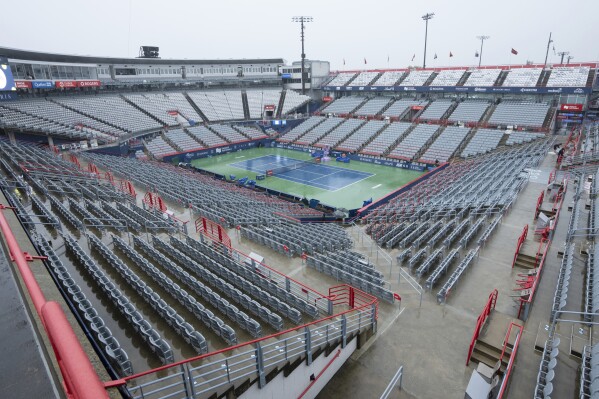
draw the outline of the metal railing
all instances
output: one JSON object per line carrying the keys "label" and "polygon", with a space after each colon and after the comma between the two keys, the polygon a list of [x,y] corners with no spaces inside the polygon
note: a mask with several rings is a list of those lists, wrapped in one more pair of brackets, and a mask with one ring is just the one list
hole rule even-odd
{"label": "metal railing", "polygon": [[401,389],[402,387],[403,370],[403,366],[400,366],[393,378],[392,378],[390,382],[381,396],[380,399],[387,399],[396,385]]}
{"label": "metal railing", "polygon": [[335,305],[348,307],[352,297],[356,307],[308,324],[228,348],[144,372],[110,383],[111,386],[125,386],[135,399],[196,398],[222,394],[236,384],[254,380],[260,388],[266,385],[266,375],[275,370],[281,370],[287,363],[301,360],[310,365],[316,352],[335,345],[345,348],[350,339],[359,333],[368,329],[375,330],[378,305],[376,298],[347,285],[331,287],[330,296],[335,298]]}

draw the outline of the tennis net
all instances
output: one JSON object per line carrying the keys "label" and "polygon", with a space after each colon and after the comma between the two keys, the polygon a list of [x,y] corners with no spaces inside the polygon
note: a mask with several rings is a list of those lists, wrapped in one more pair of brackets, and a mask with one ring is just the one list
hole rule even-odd
{"label": "tennis net", "polygon": [[274,168],[266,171],[266,176],[271,176],[281,174],[290,171],[306,167],[313,164],[313,162],[303,161],[299,161],[297,162],[296,162],[291,165]]}

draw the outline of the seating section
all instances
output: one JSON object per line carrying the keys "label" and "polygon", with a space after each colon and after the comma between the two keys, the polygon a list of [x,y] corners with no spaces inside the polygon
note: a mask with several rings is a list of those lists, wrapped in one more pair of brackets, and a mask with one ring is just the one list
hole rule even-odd
{"label": "seating section", "polygon": [[456,108],[447,119],[453,122],[479,122],[488,108],[489,107],[489,103],[485,101],[481,101],[465,100],[467,101],[460,102]]}
{"label": "seating section", "polygon": [[235,129],[239,131],[246,136],[253,140],[254,139],[258,139],[267,137],[269,136],[260,129],[256,127],[246,126],[240,125],[238,126],[234,126],[234,130]]}
{"label": "seating section", "polygon": [[315,143],[314,144],[315,146],[324,147],[328,146],[333,147],[341,140],[353,131],[363,125],[365,121],[357,119],[346,119],[343,123],[339,125],[333,130]]}
{"label": "seating section", "polygon": [[196,105],[208,119],[210,121],[233,120],[241,120],[245,119],[242,100],[240,91],[191,91],[187,93],[192,100]]}
{"label": "seating section", "polygon": [[296,141],[296,143],[301,144],[312,144],[325,134],[330,131],[336,127],[344,121],[344,119],[335,117],[330,117],[303,136]]}
{"label": "seating section", "polygon": [[453,103],[451,100],[439,99],[432,102],[424,111],[419,117],[419,119],[428,120],[438,120],[442,119],[452,105]]}
{"label": "seating section", "polygon": [[249,140],[232,127],[230,125],[218,124],[209,125],[209,128],[214,131],[221,136],[225,138],[229,142],[234,143],[241,142]]}
{"label": "seating section", "polygon": [[328,86],[343,86],[347,84],[356,74],[356,73],[351,72],[345,73],[341,72],[343,73],[340,73],[328,83]]}
{"label": "seating section", "polygon": [[164,135],[165,139],[169,141],[175,145],[180,151],[188,151],[205,148],[204,146],[195,140],[182,129],[176,129],[168,131]]}
{"label": "seating section", "polygon": [[472,70],[470,75],[464,84],[464,86],[493,86],[497,80],[502,70],[500,69],[476,69]]}
{"label": "seating section", "polygon": [[473,137],[459,156],[464,158],[472,156],[486,153],[495,149],[499,144],[504,135],[503,131],[487,129],[478,129]]}
{"label": "seating section", "polygon": [[390,103],[391,99],[387,97],[374,97],[361,106],[358,110],[354,112],[355,115],[366,116],[377,115]]}
{"label": "seating section", "polygon": [[202,119],[182,93],[177,93],[165,92],[163,93],[151,93],[132,95],[124,95],[124,97],[139,107],[143,109],[162,121],[167,125],[173,126],[178,124],[174,115],[170,115],[169,112],[176,111],[186,119],[196,122],[202,122]]}
{"label": "seating section", "polygon": [[382,73],[382,74],[373,84],[372,82],[372,86],[394,86],[399,80],[403,75],[405,73],[402,71],[389,71]]}
{"label": "seating section", "polygon": [[158,136],[150,141],[146,141],[145,146],[146,150],[154,157],[159,159],[166,155],[173,154],[177,152],[177,150],[167,143],[162,136]]}
{"label": "seating section", "polygon": [[279,101],[281,96],[281,90],[262,90],[258,91],[254,90],[249,90],[245,93],[247,94],[247,98],[250,116],[251,119],[258,119],[262,118],[264,111],[264,106],[269,105],[275,105],[275,112],[279,105]]}
{"label": "seating section", "polygon": [[353,81],[348,84],[348,86],[366,86],[376,78],[379,73],[377,72],[362,72],[357,75],[357,76]]}
{"label": "seating section", "polygon": [[563,86],[572,87],[585,87],[589,78],[590,68],[588,67],[553,67],[546,85],[548,87],[559,87]]}
{"label": "seating section", "polygon": [[322,110],[322,113],[331,114],[347,114],[351,113],[367,99],[365,97],[357,96],[345,96],[347,97],[342,97],[331,102],[327,107]]}
{"label": "seating section", "polygon": [[302,123],[298,125],[285,134],[280,138],[280,141],[285,142],[292,142],[298,139],[308,131],[313,128],[317,125],[327,119],[325,117],[317,116],[312,116],[307,119]]}
{"label": "seating section", "polygon": [[425,106],[429,102],[426,100],[418,100],[410,98],[403,98],[399,99],[389,106],[391,107],[384,111],[382,115],[386,117],[401,117],[408,107],[415,106]]}
{"label": "seating section", "polygon": [[515,69],[511,69],[507,75],[502,85],[508,87],[535,87],[543,70],[542,68],[519,68]]}
{"label": "seating section", "polygon": [[449,161],[470,131],[470,129],[453,126],[448,126],[437,138],[425,152],[421,157],[419,161],[423,162],[434,163],[436,160],[442,163]]}
{"label": "seating section", "polygon": [[293,90],[287,90],[285,96],[284,102],[282,110],[282,115],[288,114],[292,111],[298,112],[302,112],[304,111],[298,108],[304,105],[310,101],[310,97],[306,95],[303,95]]}
{"label": "seating section", "polygon": [[433,72],[429,70],[411,70],[407,76],[400,82],[399,86],[423,86],[425,82],[429,79]]}
{"label": "seating section", "polygon": [[391,157],[410,160],[427,145],[430,140],[440,127],[436,125],[431,125],[419,124],[388,154]]}
{"label": "seating section", "polygon": [[411,127],[411,123],[400,122],[396,122],[389,125],[372,141],[365,146],[361,151],[361,153],[375,155],[383,155],[389,147],[395,143],[398,139],[402,137],[405,132]]}
{"label": "seating section", "polygon": [[545,138],[547,136],[542,133],[532,133],[520,131],[512,131],[509,135],[505,145],[513,145],[527,143],[539,139]]}
{"label": "seating section", "polygon": [[548,104],[544,103],[537,103],[513,101],[503,101],[495,109],[488,122],[493,125],[506,126],[541,127],[543,124],[550,108]]}
{"label": "seating section", "polygon": [[466,71],[462,70],[441,70],[437,76],[434,79],[430,86],[456,86],[459,81]]}
{"label": "seating section", "polygon": [[208,147],[218,146],[227,144],[227,142],[205,126],[197,125],[192,127],[188,127],[187,131],[198,140],[203,143]]}
{"label": "seating section", "polygon": [[359,129],[346,139],[340,143],[337,147],[338,149],[348,151],[357,151],[362,145],[376,134],[380,130],[387,125],[384,121],[371,120],[364,124]]}
{"label": "seating section", "polygon": [[105,96],[66,98],[60,98],[55,101],[78,112],[89,116],[102,122],[117,126],[122,130],[129,132],[137,132],[147,130],[160,128],[161,124],[139,110],[118,96],[107,95]]}

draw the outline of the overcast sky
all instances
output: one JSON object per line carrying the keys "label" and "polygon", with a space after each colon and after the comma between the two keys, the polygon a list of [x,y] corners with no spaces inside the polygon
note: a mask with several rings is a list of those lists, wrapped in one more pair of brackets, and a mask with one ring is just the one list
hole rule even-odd
{"label": "overcast sky", "polygon": [[[574,62],[599,60],[599,22],[599,0],[428,0],[424,1],[382,0],[303,0],[287,1],[265,0],[242,1],[222,0],[29,0],[24,3],[11,2],[15,18],[2,17],[4,34],[0,46],[69,54],[119,56],[136,56],[140,45],[159,45],[162,58],[253,58],[282,57],[289,63],[300,58],[299,24],[291,22],[291,17],[301,15],[313,16],[314,21],[306,26],[306,53],[308,58],[331,61],[331,69],[401,68],[410,65],[422,65],[425,26],[421,16],[428,12],[434,12],[436,16],[429,23],[427,66],[453,66],[478,64],[474,55],[481,45],[476,35],[490,35],[483,49],[483,64],[524,63],[528,60],[543,63],[549,33],[554,32],[548,62],[559,62],[559,56],[552,51],[570,51]],[[518,55],[511,55],[511,48],[518,50]]]}

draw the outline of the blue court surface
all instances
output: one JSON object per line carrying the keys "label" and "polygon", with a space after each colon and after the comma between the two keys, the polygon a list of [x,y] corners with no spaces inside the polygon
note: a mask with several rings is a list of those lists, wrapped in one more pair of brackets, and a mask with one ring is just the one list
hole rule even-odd
{"label": "blue court surface", "polygon": [[[301,168],[276,174],[278,178],[314,187],[330,191],[335,191],[343,188],[372,176],[373,174],[344,168],[315,163]],[[266,174],[266,171],[282,167],[291,166],[295,164],[305,162],[300,160],[278,155],[269,155],[230,164],[230,166],[254,172],[260,174]]]}

